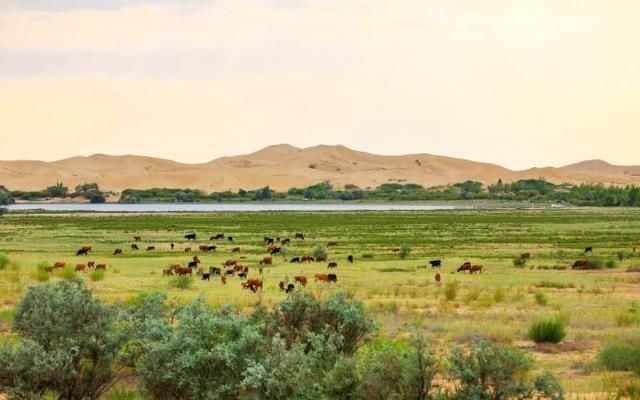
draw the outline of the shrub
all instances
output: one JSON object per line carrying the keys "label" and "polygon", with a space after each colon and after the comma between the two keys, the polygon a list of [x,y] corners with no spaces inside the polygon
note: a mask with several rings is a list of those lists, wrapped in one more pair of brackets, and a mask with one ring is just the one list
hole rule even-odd
{"label": "shrub", "polygon": [[402,259],[404,259],[410,255],[412,250],[412,247],[408,245],[402,245],[400,249],[400,250],[399,254]]}
{"label": "shrub", "polygon": [[615,268],[617,265],[616,261],[612,259],[610,259],[606,261],[605,266],[607,268],[612,269],[610,268]]}
{"label": "shrub", "polygon": [[623,261],[626,257],[626,253],[623,251],[619,251],[618,250],[617,255],[619,261]]}
{"label": "shrub", "polygon": [[640,342],[637,341],[633,343],[614,342],[606,344],[597,357],[597,361],[600,366],[609,371],[625,371],[640,374]]}
{"label": "shrub", "polygon": [[105,275],[105,271],[102,269],[95,269],[89,273],[89,277],[91,280],[95,282],[104,280]]}
{"label": "shrub", "polygon": [[50,280],[50,273],[43,270],[38,269],[32,274],[33,279],[39,282],[45,282]]}
{"label": "shrub", "polygon": [[517,257],[513,259],[513,262],[514,266],[519,267],[524,267],[527,261],[528,260],[520,257]]}
{"label": "shrub", "polygon": [[193,285],[194,281],[195,280],[191,277],[186,275],[183,275],[172,278],[169,282],[169,285],[172,287],[182,289],[188,289]]}
{"label": "shrub", "polygon": [[548,299],[547,295],[543,292],[541,291],[537,291],[534,296],[536,304],[537,304],[540,306],[546,306],[548,303]]}
{"label": "shrub", "polygon": [[76,278],[76,273],[73,267],[71,266],[67,266],[61,270],[59,274],[59,276],[63,279],[68,280],[72,280]]}
{"label": "shrub", "polygon": [[453,281],[445,284],[444,290],[445,298],[448,301],[452,301],[456,299],[459,286],[459,284],[457,281]]}
{"label": "shrub", "polygon": [[564,338],[566,336],[565,323],[557,318],[545,319],[535,321],[529,326],[528,338],[537,343],[560,343]]}
{"label": "shrub", "polygon": [[323,246],[319,245],[314,249],[313,253],[313,257],[317,259],[317,258],[322,257],[326,257],[327,255],[326,248]]}

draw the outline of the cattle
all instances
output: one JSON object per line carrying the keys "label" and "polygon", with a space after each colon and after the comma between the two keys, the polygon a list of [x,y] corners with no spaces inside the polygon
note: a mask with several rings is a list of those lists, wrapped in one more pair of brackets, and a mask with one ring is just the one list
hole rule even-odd
{"label": "cattle", "polygon": [[183,276],[183,275],[187,275],[191,276],[192,274],[192,269],[190,268],[181,267],[176,271],[178,275]]}
{"label": "cattle", "polygon": [[143,238],[141,236],[133,236],[134,241],[139,241]]}
{"label": "cattle", "polygon": [[113,253],[113,255],[119,255],[123,254],[123,250],[119,248],[116,248]]}
{"label": "cattle", "polygon": [[244,267],[242,271],[238,272],[237,276],[242,279],[246,279],[248,275],[248,267]]}
{"label": "cattle", "polygon": [[266,235],[263,239],[265,243],[265,244],[269,245],[270,244],[274,244],[274,238],[270,237],[266,237]]}
{"label": "cattle", "polygon": [[170,243],[170,246],[171,250],[174,250],[175,245],[172,241],[172,243]]}
{"label": "cattle", "polygon": [[520,255],[520,258],[524,260],[529,259],[530,259],[531,255],[529,252],[525,252]]}
{"label": "cattle", "polygon": [[135,244],[131,244],[131,249],[134,250],[139,250],[139,249],[138,245],[134,243]]}
{"label": "cattle", "polygon": [[227,238],[228,242],[234,242],[234,240],[233,236],[228,236]]}
{"label": "cattle", "polygon": [[289,283],[286,288],[285,291],[288,294],[293,292],[295,288],[295,285],[290,283]]}
{"label": "cattle", "polygon": [[347,258],[348,263],[354,263],[354,259],[353,255],[348,255]]}
{"label": "cattle", "polygon": [[300,260],[301,263],[307,262],[311,262],[315,261],[314,257],[310,256],[302,256]]}
{"label": "cattle", "polygon": [[187,265],[188,268],[197,268],[199,263],[199,261],[197,261],[193,260],[195,261],[190,261]]}
{"label": "cattle", "polygon": [[327,268],[329,269],[333,268],[337,268],[338,266],[337,262],[330,262],[329,264],[328,262]]}
{"label": "cattle", "polygon": [[95,262],[93,261],[89,261],[87,264],[87,268],[91,269],[94,268],[95,268]]}
{"label": "cattle", "polygon": [[429,263],[430,264],[432,268],[441,268],[441,264],[442,264],[440,259],[433,259],[435,260],[430,260]]}
{"label": "cattle", "polygon": [[236,260],[229,259],[224,262],[223,263],[222,265],[226,267],[231,266],[237,265],[237,260]]}
{"label": "cattle", "polygon": [[90,246],[83,246],[76,252],[76,256],[84,255],[88,255],[89,252],[92,251],[92,247]]}
{"label": "cattle", "polygon": [[304,287],[306,287],[307,283],[307,277],[305,276],[294,276],[294,282],[297,283],[298,283]]}
{"label": "cattle", "polygon": [[221,275],[221,268],[215,267],[210,267],[209,270],[209,274],[214,276]]}
{"label": "cattle", "polygon": [[328,247],[335,246],[339,245],[338,244],[338,242],[336,241],[329,241],[327,244]]}
{"label": "cattle", "polygon": [[481,265],[472,265],[469,271],[471,275],[472,274],[478,272],[482,273],[483,266]]}
{"label": "cattle", "polygon": [[215,245],[209,245],[211,246],[207,246],[206,252],[211,252],[211,251],[215,252],[217,248]]}
{"label": "cattle", "polygon": [[265,257],[260,261],[260,265],[272,265],[272,261],[273,261],[272,257]]}
{"label": "cattle", "polygon": [[169,270],[170,269],[174,271],[178,271],[177,270],[182,267],[181,266],[180,264],[172,264],[169,266]]}
{"label": "cattle", "polygon": [[185,247],[184,250],[185,254],[187,252],[191,252],[192,248],[190,247]]}
{"label": "cattle", "polygon": [[319,281],[324,282],[328,282],[328,275],[326,274],[315,274],[314,277],[314,281],[317,282]]}
{"label": "cattle", "polygon": [[225,285],[226,285],[226,276],[222,275],[221,275],[220,279],[222,284]]}
{"label": "cattle", "polygon": [[226,269],[225,271],[225,275],[229,275],[231,276],[235,275],[236,270],[233,268],[229,269]]}
{"label": "cattle", "polygon": [[197,235],[194,233],[191,233],[184,235],[184,239],[191,241],[195,241],[197,239]]}
{"label": "cattle", "polygon": [[290,261],[290,263],[300,263],[300,257],[293,257]]}
{"label": "cattle", "polygon": [[155,246],[148,246],[146,249],[146,251],[154,251],[156,250]]}
{"label": "cattle", "polygon": [[281,281],[280,280],[278,287],[279,285],[279,289],[282,291],[286,290],[285,289],[285,282]]}
{"label": "cattle", "polygon": [[232,253],[239,253],[241,252],[241,248],[240,247],[236,247],[232,249]]}
{"label": "cattle", "polygon": [[95,267],[96,270],[99,270],[97,269],[106,270],[107,267],[106,264],[99,264],[95,265]]}
{"label": "cattle", "polygon": [[53,266],[54,269],[60,268],[64,268],[66,266],[66,262],[58,261],[59,262],[55,262]]}
{"label": "cattle", "polygon": [[457,269],[457,273],[458,272],[470,271],[471,267],[471,263],[469,262],[465,262]]}
{"label": "cattle", "polygon": [[282,240],[281,243],[284,247],[284,245],[289,245],[291,240],[288,238],[286,238]]}
{"label": "cattle", "polygon": [[589,264],[588,260],[576,260],[572,266],[572,269],[587,269],[589,268]]}
{"label": "cattle", "polygon": [[282,254],[282,250],[281,247],[275,247],[269,251],[270,255]]}
{"label": "cattle", "polygon": [[331,273],[327,275],[327,282],[330,283],[337,283],[337,275]]}
{"label": "cattle", "polygon": [[262,280],[256,279],[248,279],[248,280],[242,283],[241,286],[244,289],[248,289],[255,293],[259,290],[262,290],[263,286],[263,284]]}
{"label": "cattle", "polygon": [[395,253],[400,251],[400,248],[398,247],[393,247],[395,248],[391,248],[391,252],[394,252]]}
{"label": "cattle", "polygon": [[211,241],[215,240],[219,240],[224,239],[224,235],[225,234],[221,233],[210,237],[209,240]]}
{"label": "cattle", "polygon": [[203,273],[202,276],[201,280],[205,281],[209,281],[210,279],[210,274],[208,273]]}
{"label": "cattle", "polygon": [[200,251],[205,252],[207,251],[208,246],[206,245],[199,245],[199,247],[198,247]]}
{"label": "cattle", "polygon": [[80,263],[75,266],[75,271],[85,271],[86,267],[86,266],[87,265]]}
{"label": "cattle", "polygon": [[591,254],[593,250],[593,247],[589,246],[584,249],[584,254],[588,254],[587,253]]}
{"label": "cattle", "polygon": [[301,232],[297,232],[295,235],[295,239],[304,240],[305,240],[305,237],[303,233]]}
{"label": "cattle", "polygon": [[316,262],[326,262],[327,260],[327,256],[325,255],[321,255],[316,258]]}
{"label": "cattle", "polygon": [[161,270],[163,271],[163,276],[172,276],[174,275],[173,270],[174,269],[169,268]]}
{"label": "cattle", "polygon": [[440,284],[441,280],[441,278],[440,273],[436,273],[435,276],[435,280],[436,284]]}

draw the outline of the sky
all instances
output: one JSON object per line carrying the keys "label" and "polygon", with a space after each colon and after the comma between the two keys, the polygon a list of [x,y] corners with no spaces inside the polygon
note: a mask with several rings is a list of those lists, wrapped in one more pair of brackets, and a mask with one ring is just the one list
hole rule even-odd
{"label": "sky", "polygon": [[53,160],[94,153],[147,155],[195,163],[209,161],[221,156],[249,153],[271,144],[286,143],[301,147],[335,143],[378,154],[430,153],[490,162],[517,169],[539,166],[559,166],[586,159],[604,159],[615,164],[640,164],[640,2],[633,0],[279,0],[0,0],[0,159],[28,159]]}

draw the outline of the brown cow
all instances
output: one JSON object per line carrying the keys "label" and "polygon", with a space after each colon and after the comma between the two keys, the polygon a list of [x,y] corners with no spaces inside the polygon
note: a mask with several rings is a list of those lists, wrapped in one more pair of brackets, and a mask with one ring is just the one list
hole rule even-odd
{"label": "brown cow", "polygon": [[439,285],[441,281],[441,278],[440,273],[436,273],[435,278],[435,283]]}
{"label": "brown cow", "polygon": [[191,252],[191,247],[185,247],[184,250],[184,252]]}
{"label": "brown cow", "polygon": [[475,265],[471,266],[471,267],[469,271],[471,275],[472,274],[476,272],[478,272],[482,273],[483,266],[481,265]]}
{"label": "brown cow", "polygon": [[314,277],[314,281],[317,282],[319,281],[324,282],[328,282],[328,275],[326,274],[315,274]]}
{"label": "brown cow", "polygon": [[123,250],[119,248],[116,248],[113,253],[113,255],[119,255],[123,254]]}
{"label": "brown cow", "polygon": [[310,256],[302,256],[300,260],[301,263],[306,262],[311,262],[315,261],[314,257]]}
{"label": "brown cow", "polygon": [[280,248],[278,247],[280,246],[274,245],[276,244],[272,244],[267,246],[267,253],[271,253],[273,251]]}
{"label": "brown cow", "polygon": [[88,255],[88,253],[92,251],[92,247],[90,246],[83,246],[76,252],[76,256],[84,255]]}
{"label": "brown cow", "polygon": [[305,238],[303,233],[301,232],[297,232],[295,235],[295,239],[297,239],[304,240]]}
{"label": "brown cow", "polygon": [[208,246],[206,245],[199,245],[199,250],[203,252],[206,252],[208,248]]}
{"label": "brown cow", "polygon": [[163,269],[163,276],[172,276],[174,275],[173,270],[172,268],[166,268],[168,269]]}
{"label": "brown cow", "polygon": [[105,270],[106,270],[107,267],[106,264],[97,264],[95,267],[96,270],[100,269]]}
{"label": "brown cow", "polygon": [[393,247],[395,248],[391,248],[391,251],[395,253],[395,252],[399,252],[400,250],[400,248],[398,247]]}
{"label": "brown cow", "polygon": [[279,283],[279,287],[281,291],[284,291],[285,289],[285,282],[281,281]]}
{"label": "brown cow", "polygon": [[141,240],[141,236],[133,236],[133,237],[135,241],[139,241]]}
{"label": "brown cow", "polygon": [[326,262],[327,260],[327,256],[325,255],[321,255],[316,258],[316,262]]}
{"label": "brown cow", "polygon": [[66,262],[58,261],[59,262],[55,262],[53,266],[54,269],[60,268],[64,268],[66,266]]}
{"label": "brown cow", "polygon": [[265,257],[260,261],[260,265],[272,265],[272,257]]}
{"label": "brown cow", "polygon": [[226,277],[225,275],[221,275],[221,283],[224,285],[226,285]]}
{"label": "brown cow", "polygon": [[230,266],[234,266],[237,265],[237,260],[229,259],[222,264],[222,265],[226,267]]}
{"label": "brown cow", "polygon": [[187,267],[181,267],[177,270],[177,274],[181,276],[183,275],[187,275],[192,276],[192,269]]}
{"label": "brown cow", "polygon": [[328,247],[335,246],[339,245],[338,244],[338,242],[334,240],[330,241],[327,244]]}
{"label": "brown cow", "polygon": [[255,293],[259,290],[262,290],[263,286],[263,284],[262,280],[251,278],[253,279],[249,279],[241,284],[242,289],[248,289]]}
{"label": "brown cow", "polygon": [[337,262],[329,262],[327,268],[329,269],[333,268],[337,268],[338,265]]}
{"label": "brown cow", "polygon": [[91,269],[95,268],[95,261],[89,261],[87,264],[87,268]]}
{"label": "brown cow", "polygon": [[240,253],[241,250],[240,247],[236,247],[232,249],[232,253]]}
{"label": "brown cow", "polygon": [[295,283],[299,283],[304,287],[306,287],[307,281],[307,277],[305,276],[294,276],[294,281]]}
{"label": "brown cow", "polygon": [[572,269],[587,269],[589,268],[589,264],[588,260],[576,260],[572,266]]}
{"label": "brown cow", "polygon": [[458,272],[470,271],[471,269],[471,263],[469,262],[465,262],[457,269],[457,273]]}
{"label": "brown cow", "polygon": [[522,253],[520,256],[521,259],[530,259],[531,255],[529,252],[524,252],[526,253]]}
{"label": "brown cow", "polygon": [[87,265],[80,263],[75,266],[75,271],[85,271],[86,267],[86,266]]}

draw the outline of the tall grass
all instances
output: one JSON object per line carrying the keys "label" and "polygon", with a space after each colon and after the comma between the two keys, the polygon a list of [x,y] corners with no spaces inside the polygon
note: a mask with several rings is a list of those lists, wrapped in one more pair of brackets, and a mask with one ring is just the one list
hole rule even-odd
{"label": "tall grass", "polygon": [[551,319],[543,319],[535,321],[529,326],[528,338],[537,343],[560,343],[567,335],[564,322],[557,318]]}
{"label": "tall grass", "polygon": [[172,287],[182,289],[188,289],[193,285],[194,281],[195,280],[191,277],[186,275],[183,275],[176,277],[169,280],[169,285]]}
{"label": "tall grass", "polygon": [[102,269],[95,269],[89,273],[89,278],[93,281],[95,282],[104,280],[105,275],[105,271]]}
{"label": "tall grass", "polygon": [[458,292],[459,287],[459,283],[457,281],[453,281],[445,284],[444,288],[444,292],[445,298],[448,301],[452,301],[456,299]]}

